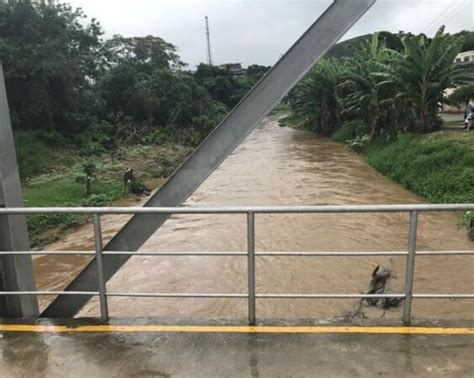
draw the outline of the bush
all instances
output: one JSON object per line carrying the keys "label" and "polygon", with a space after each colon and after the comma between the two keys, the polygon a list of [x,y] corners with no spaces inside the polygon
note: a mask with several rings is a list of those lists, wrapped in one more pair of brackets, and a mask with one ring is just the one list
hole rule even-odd
{"label": "bush", "polygon": [[130,191],[134,194],[136,195],[140,195],[146,193],[150,191],[146,186],[145,184],[138,180],[134,178],[131,183]]}
{"label": "bush", "polygon": [[30,236],[30,241],[32,246],[36,245],[41,241],[41,237],[45,231],[54,228],[58,228],[62,231],[79,225],[83,222],[83,216],[76,214],[39,214],[29,216],[27,220],[28,229]]}
{"label": "bush", "polygon": [[65,142],[61,138],[54,144],[50,141],[51,133],[27,131],[23,131],[14,133],[17,158],[21,180],[25,181],[40,174],[52,171],[58,167],[72,165],[74,161],[69,149],[64,148]]}
{"label": "bush", "polygon": [[435,203],[474,203],[474,153],[471,149],[455,143],[441,140],[425,141],[419,137],[405,135],[399,137],[398,141],[391,143],[373,143],[366,148],[368,161],[379,171],[395,180],[416,193]]}
{"label": "bush", "polygon": [[169,136],[164,130],[160,129],[156,129],[149,133],[145,138],[145,143],[159,146],[165,143],[169,140]]}
{"label": "bush", "polygon": [[363,151],[365,147],[369,145],[371,141],[371,137],[370,136],[366,134],[367,135],[360,136],[348,141],[348,145],[355,151],[357,152],[361,152]]}
{"label": "bush", "polygon": [[332,139],[338,142],[346,142],[362,136],[366,134],[367,130],[366,125],[362,121],[358,120],[351,120],[353,121],[348,121],[343,124],[342,127],[335,131],[332,135]]}
{"label": "bush", "polygon": [[99,207],[106,206],[111,203],[111,198],[105,194],[93,194],[89,196],[82,202],[81,206],[88,207]]}

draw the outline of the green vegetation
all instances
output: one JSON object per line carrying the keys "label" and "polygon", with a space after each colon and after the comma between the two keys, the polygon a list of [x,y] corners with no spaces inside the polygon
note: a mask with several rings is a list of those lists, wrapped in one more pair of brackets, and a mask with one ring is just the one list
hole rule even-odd
{"label": "green vegetation", "polygon": [[57,171],[74,164],[74,149],[65,145],[51,141],[45,140],[45,134],[37,135],[39,134],[31,131],[17,131],[14,133],[16,148],[17,158],[19,166],[20,175],[24,183],[33,177],[44,173]]}
{"label": "green vegetation", "polygon": [[449,97],[450,100],[456,104],[462,106],[470,99],[474,99],[474,85],[465,85],[459,87],[455,89],[451,95]]}
{"label": "green vegetation", "polygon": [[[353,149],[366,155],[370,164],[382,173],[399,182],[407,188],[435,203],[474,203],[474,134],[461,130],[461,122],[454,127],[444,124],[439,114],[442,104],[464,104],[466,100],[473,97],[472,85],[465,85],[467,80],[465,66],[453,64],[455,57],[461,50],[469,48],[474,38],[474,32],[463,32],[453,36],[445,33],[441,27],[433,39],[409,34],[392,35],[384,33],[361,37],[358,47],[340,49],[340,59],[329,58],[320,62],[292,92],[289,97],[291,113],[282,120],[282,125],[309,129],[348,145]],[[445,95],[445,89],[460,86],[448,99]],[[472,224],[472,214],[464,216],[464,224]]]}
{"label": "green vegetation", "polygon": [[[35,176],[29,180],[24,189],[24,200],[26,205],[38,207],[47,206],[106,206],[125,197],[123,181],[123,172],[130,166],[136,167],[136,175],[141,179],[133,184],[141,188],[131,188],[133,193],[141,193],[145,187],[155,187],[176,168],[179,163],[189,154],[191,148],[176,144],[168,143],[160,146],[146,145],[135,145],[128,148],[121,148],[116,157],[106,153],[95,159],[93,163],[95,170],[90,186],[91,194],[86,196],[86,191],[84,178],[85,172],[84,166],[90,165],[91,161],[70,151],[70,158],[75,161],[65,169],[60,169],[60,166],[52,167],[51,172]],[[61,231],[82,224],[87,218],[81,216],[67,215],[37,215],[28,217],[28,223],[32,244],[38,244],[55,239],[57,235],[55,231]],[[54,232],[44,233],[50,229]],[[42,148],[48,151],[47,147]]]}
{"label": "green vegetation", "polygon": [[290,121],[295,122],[299,121],[302,127],[310,128],[324,135],[329,135],[339,128],[341,120],[341,107],[336,88],[340,76],[343,69],[342,67],[329,60],[323,60],[312,70],[298,86],[296,93],[291,104],[293,112],[293,117]]}
{"label": "green vegetation", "polygon": [[[355,52],[364,43],[371,40],[373,38],[373,34],[367,34],[346,40],[335,45],[330,49],[326,56],[332,58],[340,58],[353,56]],[[415,36],[411,33],[400,32],[396,34],[384,31],[381,31],[377,33],[383,41],[384,40],[388,48],[398,51],[402,51],[403,47],[401,41],[402,37],[410,37]],[[454,35],[463,37],[465,41],[461,49],[462,52],[467,51],[474,50],[474,32],[465,30]],[[420,36],[429,39],[426,35],[422,34]]]}
{"label": "green vegetation", "polygon": [[[103,38],[103,31],[97,19],[88,20],[82,11],[54,1],[9,0],[0,2],[0,49],[26,204],[30,206],[93,206],[109,204],[130,194],[148,192],[147,180],[169,175],[194,146],[198,145],[228,112],[270,68],[253,64],[243,73],[233,74],[230,69],[200,64],[195,72],[190,71],[177,53],[177,47],[157,36]],[[430,181],[411,183],[413,189],[435,200],[463,199],[452,188],[461,193],[469,182],[441,183],[438,189],[426,188],[445,177],[447,182],[458,173],[470,178],[469,159],[454,158],[452,154],[464,154],[464,147],[451,150],[435,138],[426,144],[439,146],[436,154],[416,146],[422,137],[404,135],[408,132],[420,134],[439,130],[442,124],[437,114],[440,104],[458,102],[470,89],[458,90],[449,100],[443,96],[443,90],[463,81],[463,73],[451,63],[458,51],[472,47],[474,32],[446,35],[442,28],[432,40],[423,35],[378,33],[343,42],[331,50],[329,58],[319,63],[286,99],[276,112],[281,112],[289,106],[293,113],[283,121],[288,125],[307,128],[349,143],[355,150],[368,152],[371,161],[408,186],[411,177],[388,172],[399,168],[387,165],[376,154],[402,153],[405,149],[434,157],[447,156],[454,159],[459,166],[455,173],[430,174]],[[64,229],[80,223],[84,219],[62,215],[30,217],[29,228],[35,242],[41,241],[47,229]],[[124,189],[123,174],[129,167],[135,173],[129,189]]]}
{"label": "green vegetation", "polygon": [[[174,45],[157,36],[127,37],[116,35],[108,40],[102,39],[103,32],[98,20],[92,19],[88,24],[82,11],[53,1],[10,0],[0,3],[0,49],[14,130],[20,137],[46,141],[55,146],[69,146],[86,155],[98,155],[115,150],[121,145],[173,142],[193,146],[201,142],[226,114],[260,78],[270,67],[251,65],[244,74],[236,75],[226,69],[201,64],[195,73],[190,72],[181,60]],[[34,164],[24,164],[25,178],[45,171],[47,167]],[[25,143],[20,159],[27,156]]]}
{"label": "green vegetation", "polygon": [[474,203],[474,134],[460,131],[441,131],[425,135],[402,135],[393,143],[373,142],[366,146],[364,150],[369,162],[379,171],[395,180],[414,192],[435,203]]}
{"label": "green vegetation", "polygon": [[[146,184],[149,179],[169,176],[193,147],[198,145],[229,111],[261,77],[270,67],[251,65],[244,74],[235,75],[227,70],[202,64],[195,73],[189,71],[178,55],[176,46],[157,36],[133,37],[116,36],[107,40],[103,39],[103,29],[96,19],[89,20],[81,10],[53,1],[10,0],[0,2],[0,57],[2,61],[17,150],[17,154],[26,204],[30,206],[93,206],[109,204],[131,194],[146,193],[159,183]],[[28,224],[33,243],[42,242],[48,229],[64,229],[81,223],[85,219],[65,215],[29,217]],[[135,174],[129,187],[125,190],[123,174],[130,167]]]}
{"label": "green vegetation", "polygon": [[442,124],[438,114],[441,104],[454,104],[444,94],[445,89],[465,82],[465,66],[457,66],[452,63],[463,46],[465,39],[462,35],[453,36],[444,33],[443,26],[431,40],[423,36],[404,35],[400,40],[401,51],[388,48],[385,40],[375,33],[370,41],[363,42],[351,57],[347,57],[337,60],[324,60],[317,65],[293,91],[290,97],[292,112],[292,119],[299,122],[300,126],[316,131],[325,135],[331,135],[342,127],[347,121],[358,120],[365,125],[365,129],[361,129],[359,137],[366,135],[372,140],[378,137],[395,138],[398,132],[407,132],[424,133],[439,130]]}

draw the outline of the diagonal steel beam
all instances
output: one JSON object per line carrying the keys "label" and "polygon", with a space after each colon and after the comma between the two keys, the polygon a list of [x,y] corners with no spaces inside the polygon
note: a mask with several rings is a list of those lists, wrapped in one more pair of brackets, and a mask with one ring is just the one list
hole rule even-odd
{"label": "diagonal steel beam", "polygon": [[[144,206],[170,207],[181,205],[242,141],[311,68],[377,0],[336,0],[303,35],[280,60],[255,86],[169,179],[166,183]],[[150,215],[140,214],[133,217],[116,235],[104,249],[111,251],[137,251],[156,230],[168,219],[169,215]],[[72,317],[89,300],[90,296],[63,296],[58,297],[44,312],[41,316],[50,317]],[[97,279],[97,267],[94,259],[65,290],[72,291],[94,291],[98,290]],[[107,280],[112,277],[129,258],[129,256],[105,256],[105,275]]]}

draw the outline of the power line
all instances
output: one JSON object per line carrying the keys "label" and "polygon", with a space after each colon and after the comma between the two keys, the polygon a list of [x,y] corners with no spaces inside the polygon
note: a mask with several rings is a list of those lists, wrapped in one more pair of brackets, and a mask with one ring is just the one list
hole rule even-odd
{"label": "power line", "polygon": [[425,32],[429,30],[442,19],[443,15],[451,8],[452,4],[453,6],[456,2],[456,0],[454,0],[450,2],[446,8],[442,10],[442,11],[423,28],[422,27],[422,32]]}
{"label": "power line", "polygon": [[458,6],[453,9],[446,15],[439,20],[436,20],[436,22],[431,24],[429,28],[425,29],[425,32],[429,32],[431,30],[435,27],[439,25],[445,24],[446,22],[450,20],[454,17],[460,12],[468,5],[471,3],[471,0],[463,0],[463,2],[459,3]]}
{"label": "power line", "polygon": [[459,10],[452,15],[447,18],[442,22],[445,23],[449,22],[452,18],[458,14],[468,6],[471,5],[471,1],[469,0],[468,1],[468,2],[463,5]]}

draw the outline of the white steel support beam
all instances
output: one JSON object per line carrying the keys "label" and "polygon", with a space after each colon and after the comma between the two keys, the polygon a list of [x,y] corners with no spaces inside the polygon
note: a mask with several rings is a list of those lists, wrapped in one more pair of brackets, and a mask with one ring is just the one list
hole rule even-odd
{"label": "white steel support beam", "polygon": [[[23,207],[20,181],[7,99],[3,72],[3,68],[0,61],[0,207]],[[0,256],[0,290],[9,291],[26,291],[35,290],[31,256],[20,256]],[[29,244],[25,215],[0,215],[0,251],[21,251],[29,249]],[[38,313],[37,299],[33,296],[0,296],[0,317],[35,317]]]}
{"label": "white steel support beam", "polygon": [[[254,87],[172,176],[158,192],[152,196],[145,206],[162,207],[180,206],[246,137],[313,66],[351,27],[375,2],[375,0],[336,0],[302,36],[263,78]],[[168,218],[168,214],[137,214],[123,227],[103,250],[124,251],[137,251],[146,241]],[[49,317],[72,317],[91,297],[87,295],[82,296],[59,296],[46,310],[42,315]],[[97,266],[94,259],[65,290],[74,291],[97,291]],[[129,256],[104,256],[105,276],[107,280],[114,275],[129,258]]]}

